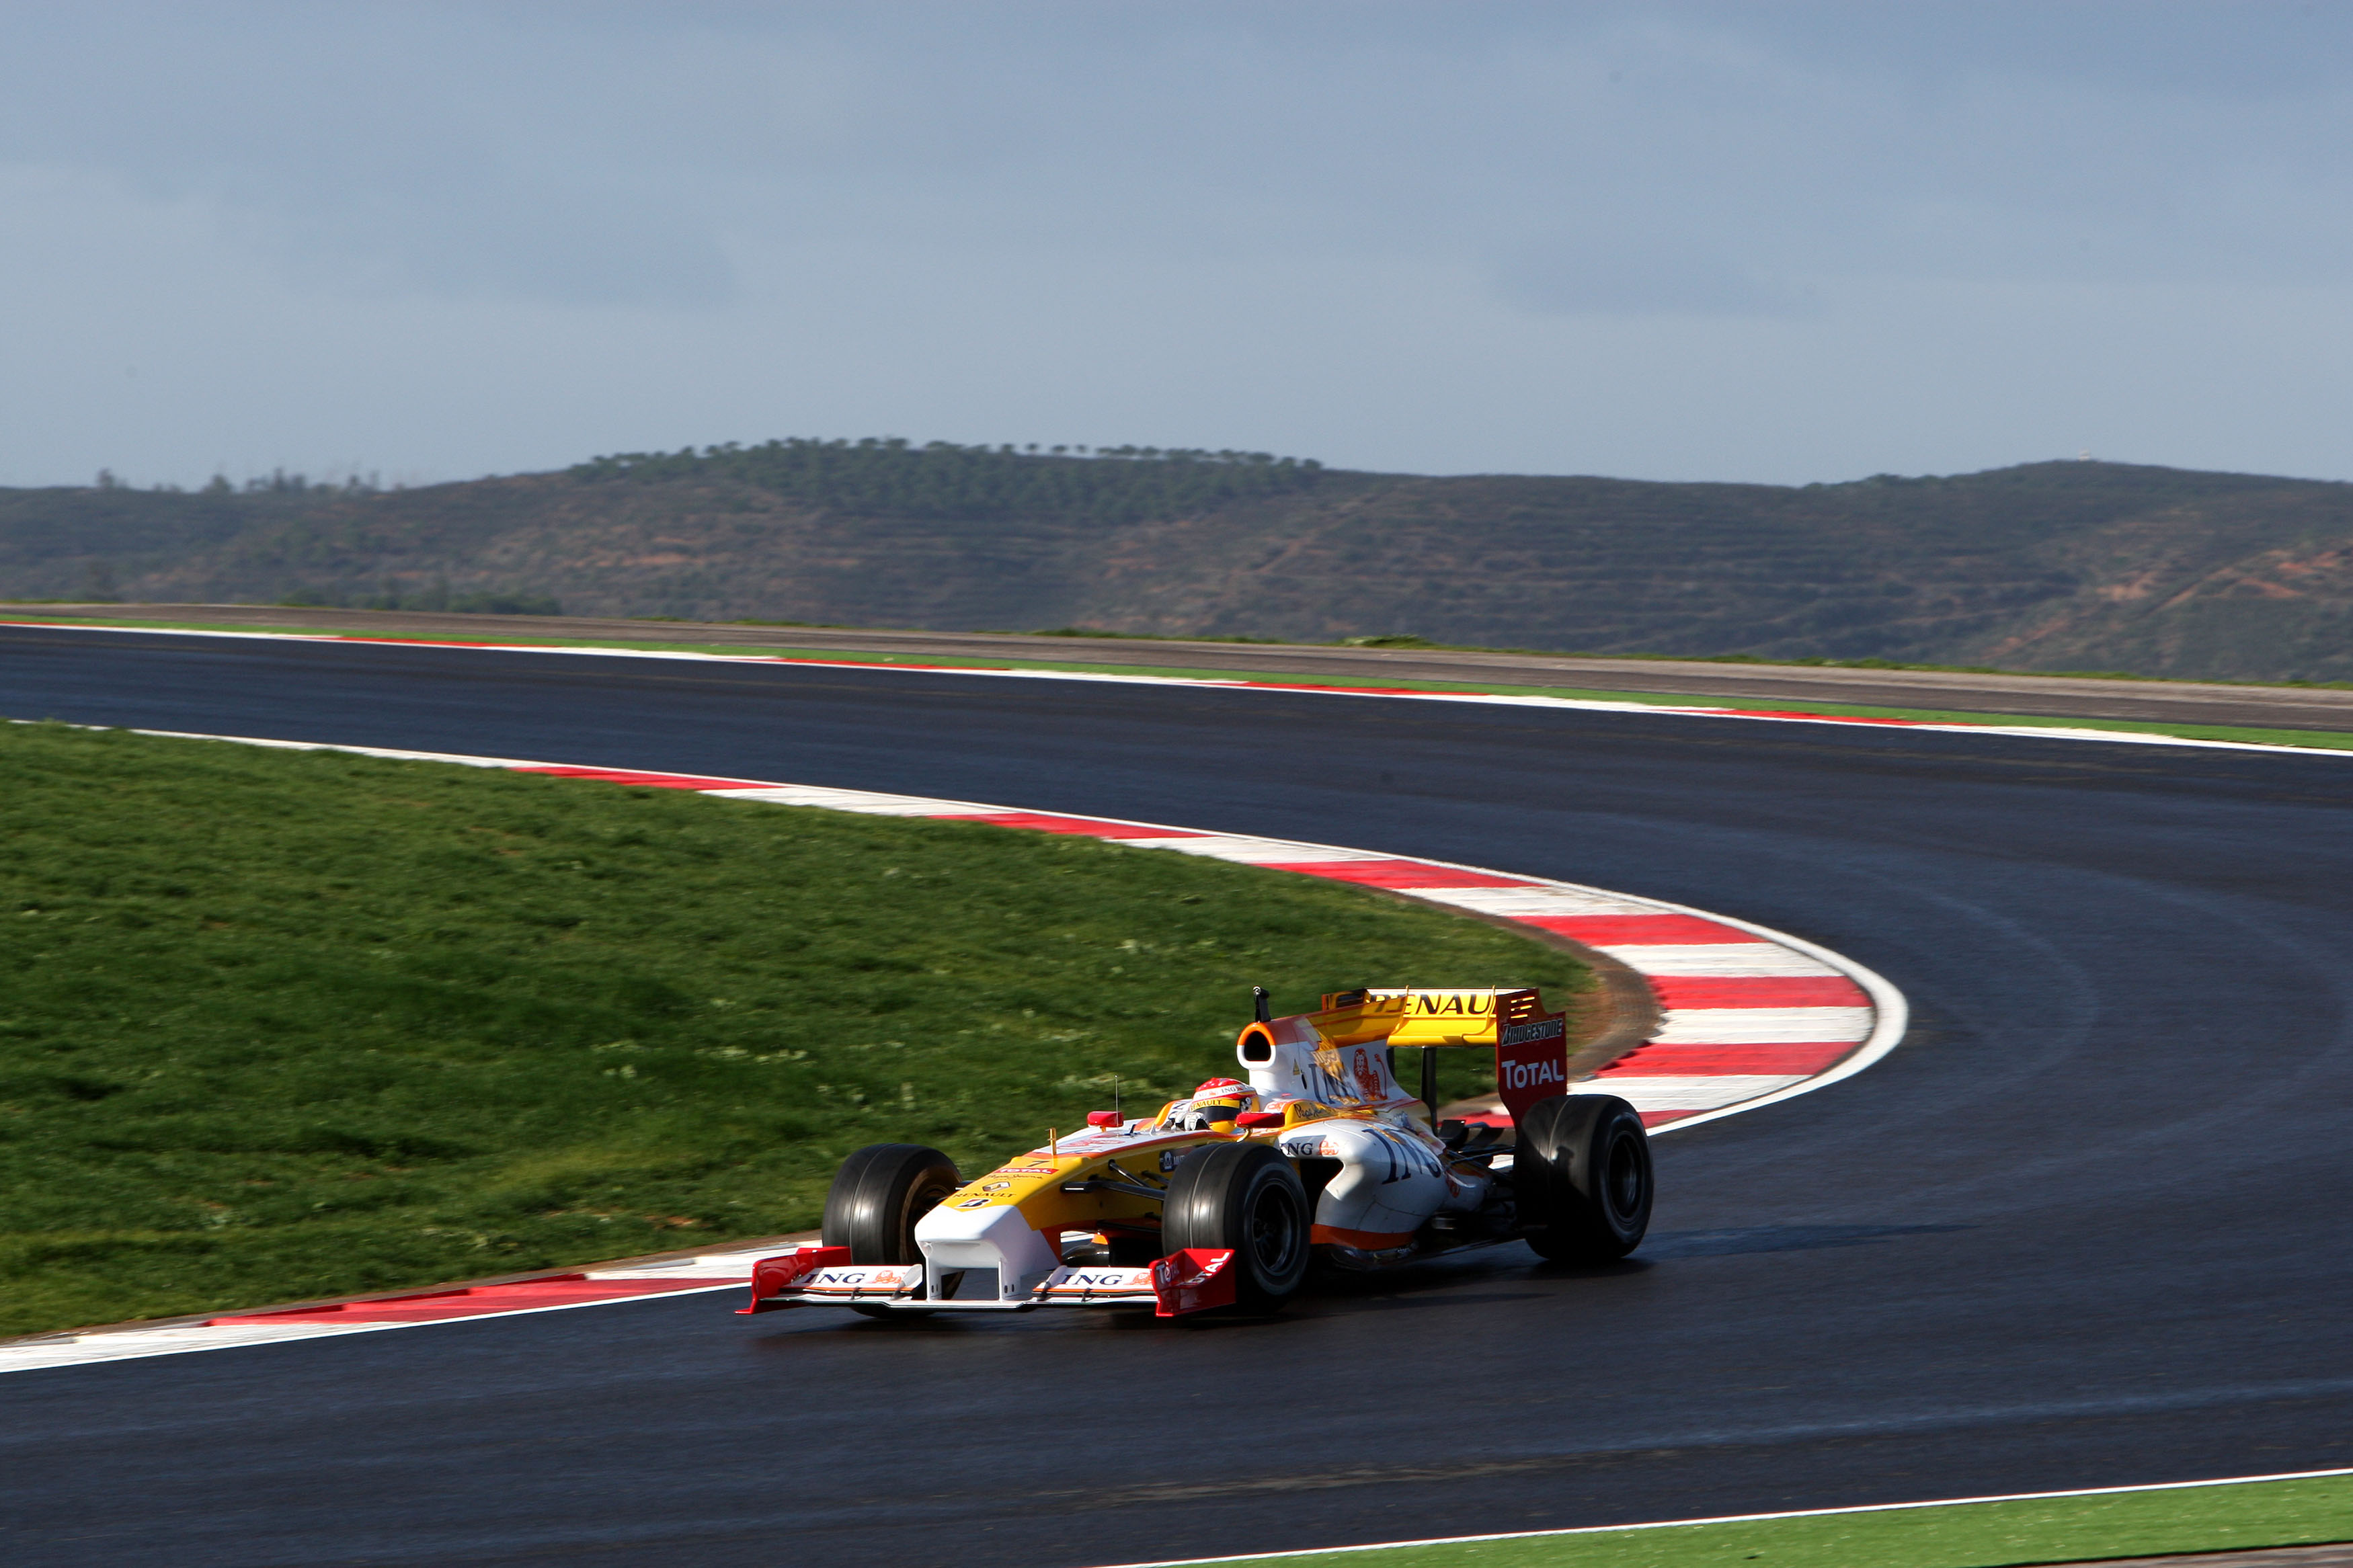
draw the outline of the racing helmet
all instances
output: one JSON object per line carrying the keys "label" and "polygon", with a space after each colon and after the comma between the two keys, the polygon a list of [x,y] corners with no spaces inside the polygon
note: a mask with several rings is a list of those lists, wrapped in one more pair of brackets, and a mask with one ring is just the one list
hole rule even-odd
{"label": "racing helmet", "polygon": [[1189,1098],[1173,1106],[1164,1125],[1180,1131],[1205,1131],[1217,1122],[1230,1122],[1240,1114],[1258,1108],[1261,1096],[1249,1083],[1229,1078],[1214,1078],[1199,1085]]}

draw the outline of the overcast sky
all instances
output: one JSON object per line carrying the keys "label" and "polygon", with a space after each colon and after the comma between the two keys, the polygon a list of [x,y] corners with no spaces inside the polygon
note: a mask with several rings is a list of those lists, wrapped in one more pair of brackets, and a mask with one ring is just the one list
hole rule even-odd
{"label": "overcast sky", "polygon": [[87,483],[102,465],[138,485],[290,468],[435,480],[554,467],[596,453],[793,435],[1246,447],[1388,470],[1546,472],[1788,482],[1979,468],[2060,455],[2353,479],[2353,5],[2282,3],[1952,5],[984,4],[109,5],[0,4],[0,484]]}

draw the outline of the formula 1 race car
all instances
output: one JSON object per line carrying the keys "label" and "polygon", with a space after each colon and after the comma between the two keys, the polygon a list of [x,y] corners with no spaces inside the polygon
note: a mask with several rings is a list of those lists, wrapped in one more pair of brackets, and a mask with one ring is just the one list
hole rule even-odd
{"label": "formula 1 race car", "polygon": [[[840,1167],[826,1202],[821,1243],[757,1263],[749,1313],[803,1305],[839,1305],[874,1318],[948,1311],[1028,1311],[1042,1307],[1150,1305],[1164,1318],[1224,1306],[1259,1314],[1278,1310],[1302,1287],[1312,1261],[1355,1271],[1389,1267],[1446,1250],[1520,1239],[1547,1259],[1599,1263],[1626,1256],[1647,1231],[1653,1173],[1642,1121],[1626,1101],[1605,1094],[1567,1094],[1565,1014],[1545,1012],[1535,990],[1365,990],[1325,995],[1316,1013],[1271,1018],[1263,989],[1236,1049],[1248,1080],[1217,1077],[1149,1118],[1094,1111],[1084,1133],[1056,1137],[969,1184],[937,1149],[886,1142],[855,1151]],[[1512,1131],[1434,1121],[1435,1047],[1491,1047]],[[1422,1095],[1408,1095],[1395,1079],[1395,1048],[1423,1047]]]}

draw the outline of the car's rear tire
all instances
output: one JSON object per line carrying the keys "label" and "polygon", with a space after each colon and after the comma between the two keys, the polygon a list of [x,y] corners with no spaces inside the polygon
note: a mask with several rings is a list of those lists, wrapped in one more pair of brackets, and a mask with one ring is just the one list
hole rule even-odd
{"label": "car's rear tire", "polygon": [[[923,1259],[913,1235],[917,1220],[963,1184],[958,1170],[944,1152],[924,1146],[888,1143],[861,1147],[844,1161],[828,1191],[822,1224],[822,1245],[849,1247],[855,1264],[913,1264]],[[904,1315],[902,1309],[853,1306],[852,1310],[878,1319]],[[934,1283],[952,1291],[955,1276]]]}
{"label": "car's rear tire", "polygon": [[1168,1254],[1188,1248],[1231,1248],[1237,1309],[1261,1315],[1280,1310],[1303,1283],[1310,1259],[1311,1213],[1303,1185],[1290,1161],[1269,1144],[1235,1142],[1207,1145],[1190,1152],[1169,1176],[1164,1207],[1162,1244]]}
{"label": "car's rear tire", "polygon": [[1520,1223],[1528,1227],[1525,1239],[1542,1258],[1563,1262],[1600,1263],[1620,1259],[1638,1247],[1647,1230],[1653,1201],[1653,1170],[1641,1116],[1624,1100],[1606,1095],[1552,1096],[1531,1106],[1519,1123],[1513,1166]]}

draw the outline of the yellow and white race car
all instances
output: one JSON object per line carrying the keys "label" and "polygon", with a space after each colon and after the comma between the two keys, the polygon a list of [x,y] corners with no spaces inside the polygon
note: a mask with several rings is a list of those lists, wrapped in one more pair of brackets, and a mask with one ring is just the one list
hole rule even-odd
{"label": "yellow and white race car", "polygon": [[[1317,1012],[1271,1018],[1263,989],[1236,1048],[1245,1079],[1216,1078],[1145,1119],[1095,1111],[1085,1132],[1055,1137],[968,1184],[941,1151],[911,1144],[871,1144],[847,1158],[828,1192],[820,1242],[758,1263],[748,1312],[826,1304],[879,1318],[945,1311],[1021,1312],[1047,1307],[1150,1306],[1164,1318],[1222,1306],[1260,1313],[1279,1310],[1302,1286],[1314,1260],[1345,1269],[1382,1268],[1440,1251],[1519,1239],[1550,1260],[1600,1262],[1624,1257],[1643,1238],[1652,1202],[1652,1170],[1642,1120],[1624,1100],[1567,1090],[1565,1014],[1546,1011],[1536,990],[1369,989],[1326,995]],[[1492,1047],[1512,1131],[1434,1121],[1434,1047]],[[1422,1094],[1408,1094],[1394,1077],[1397,1047],[1423,1047]]]}

